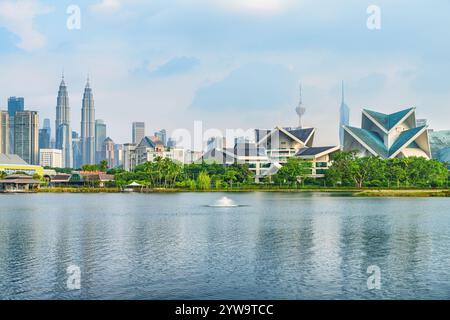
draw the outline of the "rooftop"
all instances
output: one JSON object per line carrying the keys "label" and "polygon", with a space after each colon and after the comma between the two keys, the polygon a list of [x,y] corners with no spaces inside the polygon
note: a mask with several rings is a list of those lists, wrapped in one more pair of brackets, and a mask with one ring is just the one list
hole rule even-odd
{"label": "rooftop", "polygon": [[13,154],[0,154],[0,165],[28,165],[28,163],[26,162],[21,158],[17,155]]}

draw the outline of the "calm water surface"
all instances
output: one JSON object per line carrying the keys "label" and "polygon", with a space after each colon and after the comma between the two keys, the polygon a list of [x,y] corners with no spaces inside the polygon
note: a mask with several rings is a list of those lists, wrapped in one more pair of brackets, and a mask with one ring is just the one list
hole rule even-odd
{"label": "calm water surface", "polygon": [[[223,195],[216,193],[182,193],[178,194],[60,194],[0,195],[0,299],[272,299],[412,299],[450,299],[450,198],[353,198],[336,195],[318,194],[256,193],[226,194],[243,207],[227,208],[207,208]],[[66,270],[69,265],[78,265],[81,270],[81,290],[68,291]],[[381,268],[381,290],[367,290],[367,268],[373,264]]]}

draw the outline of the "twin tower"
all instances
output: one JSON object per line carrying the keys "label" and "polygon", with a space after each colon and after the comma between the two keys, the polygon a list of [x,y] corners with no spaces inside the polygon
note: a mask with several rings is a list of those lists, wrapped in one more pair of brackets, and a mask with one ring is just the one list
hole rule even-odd
{"label": "twin tower", "polygon": [[[70,111],[68,91],[64,80],[64,76],[63,74],[59,88],[57,100],[55,125],[56,133],[56,148],[62,150],[64,168],[72,168],[74,165],[74,161],[72,143],[72,133],[70,123]],[[95,164],[95,111],[93,95],[88,77],[83,96],[81,114],[81,130],[80,134],[81,152],[81,164]]]}

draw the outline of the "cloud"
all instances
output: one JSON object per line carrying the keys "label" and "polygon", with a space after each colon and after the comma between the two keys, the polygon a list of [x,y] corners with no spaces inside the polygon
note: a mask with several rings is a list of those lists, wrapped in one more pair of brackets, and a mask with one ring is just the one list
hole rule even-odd
{"label": "cloud", "polygon": [[288,0],[248,0],[244,1],[240,0],[219,0],[214,2],[224,9],[236,12],[254,13],[263,14],[270,14],[282,12],[288,8],[292,5],[294,1]]}
{"label": "cloud", "polygon": [[121,8],[122,2],[123,1],[117,0],[103,0],[99,3],[95,4],[91,6],[92,11],[97,12],[106,12],[115,11]]}
{"label": "cloud", "polygon": [[199,65],[199,59],[192,57],[186,57],[175,57],[153,69],[153,72],[149,67],[149,62],[146,60],[138,69],[134,70],[134,74],[139,76],[150,77],[165,77],[183,74],[187,73],[192,70]]}
{"label": "cloud", "polygon": [[292,104],[298,79],[289,69],[282,65],[277,64],[257,63],[252,63],[243,66],[233,71],[222,80],[205,87],[199,89],[195,96],[191,107],[195,109],[200,109],[206,111],[219,111],[238,110],[244,112],[266,110],[278,110]]}
{"label": "cloud", "polygon": [[47,14],[53,11],[51,7],[44,5],[39,1],[34,0],[25,0],[19,1],[5,0],[0,3],[0,27],[3,27],[20,38],[20,40],[17,46],[22,49],[30,51],[44,47],[46,42],[45,36],[35,29],[34,21],[37,16]]}

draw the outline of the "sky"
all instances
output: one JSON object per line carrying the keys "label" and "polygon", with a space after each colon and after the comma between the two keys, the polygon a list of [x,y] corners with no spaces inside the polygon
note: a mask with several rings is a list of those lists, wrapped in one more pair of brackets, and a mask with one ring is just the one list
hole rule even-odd
{"label": "sky", "polygon": [[[93,90],[97,118],[106,120],[109,135],[116,143],[130,142],[132,121],[145,121],[148,135],[165,127],[169,133],[179,128],[193,129],[195,120],[203,121],[203,129],[270,128],[277,126],[295,126],[297,122],[295,110],[299,98],[298,87],[302,83],[305,110],[304,125],[317,128],[316,144],[337,145],[341,82],[345,81],[346,101],[351,110],[351,125],[359,126],[362,107],[390,113],[412,106],[417,108],[417,117],[428,119],[430,127],[438,130],[450,128],[450,1],[390,0],[345,0],[99,0],[95,1],[63,0],[0,0],[0,109],[6,109],[8,96],[24,96],[27,109],[40,111],[41,120],[49,117],[54,124],[57,92],[63,70],[69,93],[73,130],[80,131],[81,100],[88,73]],[[369,29],[367,8],[372,5],[380,7],[380,29]],[[80,19],[73,20],[73,4],[79,9]],[[80,22],[80,29],[68,28],[68,23]]]}

